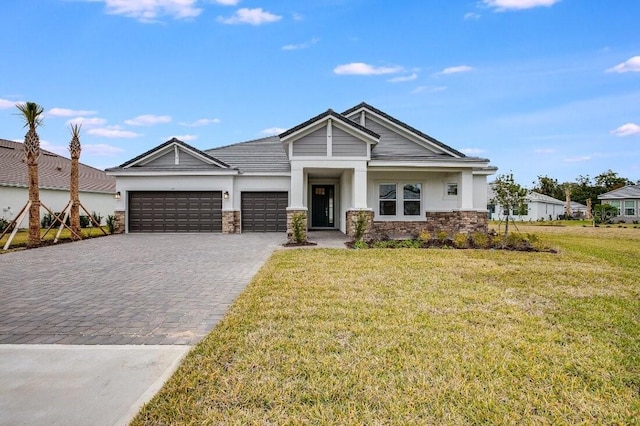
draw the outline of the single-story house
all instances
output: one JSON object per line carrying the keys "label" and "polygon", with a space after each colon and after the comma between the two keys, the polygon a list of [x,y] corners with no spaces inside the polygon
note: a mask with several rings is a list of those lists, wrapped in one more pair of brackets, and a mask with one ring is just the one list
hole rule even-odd
{"label": "single-story house", "polygon": [[487,176],[496,172],[487,159],[468,156],[364,102],[340,114],[330,109],[278,135],[202,151],[174,138],[114,168],[107,169],[107,173],[116,178],[116,191],[121,197],[115,211],[124,232],[214,232],[234,233],[253,231],[271,231],[292,233],[292,217],[303,214],[307,229],[337,229],[352,235],[357,218],[366,217],[369,232],[384,234],[413,234],[422,231],[447,230],[451,232],[470,232],[487,229]]}
{"label": "single-story house", "polygon": [[617,208],[618,214],[614,217],[610,219],[615,222],[621,222],[630,223],[634,221],[640,221],[640,185],[628,185],[600,195],[598,197],[602,204],[608,204]]}
{"label": "single-story house", "polygon": [[[0,139],[0,217],[10,221],[16,218],[28,201],[28,168],[24,159],[23,143]],[[70,199],[70,180],[71,160],[67,158],[42,149],[38,162],[40,197],[40,201],[55,212],[61,212],[66,206]],[[104,218],[108,215],[112,215],[115,209],[115,178],[108,176],[104,171],[79,163],[79,197],[82,204],[90,213],[96,212]],[[40,214],[41,218],[48,212],[42,207]],[[25,218],[21,226],[26,227],[28,219]],[[85,214],[81,208],[81,215]]]}
{"label": "single-story house", "polygon": [[533,191],[528,191],[523,204],[519,208],[515,208],[510,211],[506,211],[501,205],[492,203],[494,195],[491,185],[488,185],[489,190],[488,197],[490,203],[488,207],[491,220],[504,220],[508,214],[510,218],[520,221],[557,220],[560,216],[565,214],[565,201],[561,201],[552,197]]}

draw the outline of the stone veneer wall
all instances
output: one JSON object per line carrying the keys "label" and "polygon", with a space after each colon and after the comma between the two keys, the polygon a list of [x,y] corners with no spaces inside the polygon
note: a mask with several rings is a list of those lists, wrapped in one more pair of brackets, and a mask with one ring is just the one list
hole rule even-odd
{"label": "stone veneer wall", "polygon": [[299,214],[303,215],[303,235],[302,242],[307,242],[307,209],[287,209],[287,240],[290,244],[294,242],[293,235],[294,237],[293,226],[293,219],[294,215]]}
{"label": "stone veneer wall", "polygon": [[222,211],[222,233],[232,234],[233,233],[241,233],[240,220],[240,211]]}
{"label": "stone veneer wall", "polygon": [[121,234],[125,232],[125,211],[114,211],[115,221],[115,227],[114,234]]}
{"label": "stone veneer wall", "polygon": [[364,235],[362,236],[365,238],[369,238],[371,235],[374,213],[372,210],[347,210],[346,215],[346,235],[351,236],[355,235],[355,229],[359,214],[364,214],[366,222]]}
{"label": "stone veneer wall", "polygon": [[449,212],[426,212],[426,222],[388,221],[373,221],[373,233],[380,235],[387,235],[391,237],[398,236],[413,236],[418,235],[423,231],[432,234],[442,231],[448,232],[452,236],[457,233],[465,233],[481,232],[486,233],[488,230],[488,213],[475,211],[453,211]]}

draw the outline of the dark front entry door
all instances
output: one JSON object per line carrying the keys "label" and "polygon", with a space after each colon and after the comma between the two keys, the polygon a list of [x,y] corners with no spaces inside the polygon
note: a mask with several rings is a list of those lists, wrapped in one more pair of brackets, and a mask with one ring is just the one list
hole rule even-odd
{"label": "dark front entry door", "polygon": [[318,228],[334,227],[334,208],[335,204],[334,195],[334,185],[312,185],[312,220],[311,227]]}

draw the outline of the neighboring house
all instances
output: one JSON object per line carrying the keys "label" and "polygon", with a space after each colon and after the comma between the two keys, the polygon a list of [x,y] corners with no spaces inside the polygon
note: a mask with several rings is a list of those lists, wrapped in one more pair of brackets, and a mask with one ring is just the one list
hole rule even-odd
{"label": "neighboring house", "polygon": [[491,220],[504,220],[508,214],[510,218],[521,221],[553,220],[557,220],[560,216],[565,214],[565,202],[546,195],[531,191],[528,192],[525,198],[525,203],[520,207],[508,212],[500,205],[491,203],[495,195],[490,184],[489,189],[488,198],[490,203],[488,208]]}
{"label": "neighboring house", "polygon": [[[0,217],[10,221],[16,218],[29,199],[28,194],[28,169],[24,159],[23,144],[16,142],[0,139]],[[60,212],[65,208],[70,199],[70,178],[71,160],[42,149],[38,162],[40,195],[40,201],[55,212]],[[115,207],[115,178],[106,175],[103,171],[81,164],[79,164],[79,197],[81,202],[90,213],[95,211],[104,217],[113,214]],[[40,213],[42,218],[47,212],[43,207]],[[23,228],[27,223],[27,217],[22,223]],[[81,215],[85,214],[81,208]]]}
{"label": "neighboring house", "polygon": [[635,221],[640,221],[640,185],[628,185],[621,188],[599,195],[598,198],[602,204],[608,204],[617,208],[618,212],[617,216],[610,218],[615,222],[622,222],[629,223]]}
{"label": "neighboring house", "polygon": [[583,219],[587,217],[587,206],[577,202],[573,201],[570,202],[571,206],[572,217],[579,219]]}
{"label": "neighboring house", "polygon": [[106,171],[116,178],[117,192],[122,195],[116,212],[125,232],[207,232],[286,231],[292,236],[291,220],[294,214],[304,214],[308,229],[337,229],[352,235],[357,215],[363,214],[368,221],[369,231],[393,235],[445,229],[455,233],[487,229],[487,176],[496,172],[487,159],[470,157],[369,105],[362,103],[341,114],[328,110],[276,136],[201,151],[175,138],[119,166]]}

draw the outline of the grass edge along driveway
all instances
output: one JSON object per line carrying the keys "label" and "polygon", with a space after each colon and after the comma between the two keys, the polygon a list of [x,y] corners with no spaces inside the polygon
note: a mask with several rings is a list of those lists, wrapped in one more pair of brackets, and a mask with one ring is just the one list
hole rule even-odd
{"label": "grass edge along driveway", "polygon": [[214,330],[192,350],[174,376],[136,418],[132,424],[455,424],[488,423],[508,424],[635,423],[640,415],[640,264],[640,231],[631,229],[572,229],[533,229],[562,249],[560,254],[464,250],[292,250],[276,252]]}

